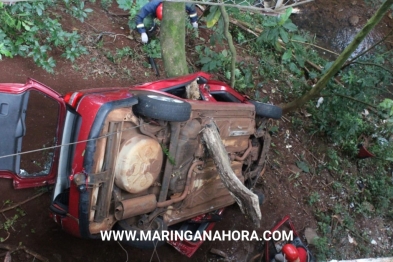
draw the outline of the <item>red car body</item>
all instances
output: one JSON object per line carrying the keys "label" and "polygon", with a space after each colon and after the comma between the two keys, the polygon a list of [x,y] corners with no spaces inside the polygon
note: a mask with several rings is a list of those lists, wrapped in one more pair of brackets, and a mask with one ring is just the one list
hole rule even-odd
{"label": "red car body", "polygon": [[[141,129],[145,120],[145,108],[140,108],[137,114],[134,108],[140,105],[142,96],[162,100],[160,103],[172,102],[179,104],[185,103],[190,105],[189,120],[176,119],[178,131],[193,132],[192,122],[200,128],[206,118],[215,118],[229,132],[226,138],[228,151],[232,158],[239,177],[243,182],[252,178],[250,174],[245,175],[241,168],[251,163],[259,163],[263,142],[255,136],[257,115],[277,118],[281,117],[281,108],[264,104],[258,109],[259,104],[248,99],[223,82],[212,80],[209,74],[200,72],[186,76],[147,83],[124,88],[119,87],[88,89],[70,93],[64,96],[31,78],[24,84],[0,84],[0,123],[2,130],[10,130],[0,140],[0,177],[12,179],[15,188],[24,188],[55,184],[51,210],[52,217],[66,231],[74,236],[86,238],[97,238],[99,230],[109,230],[120,220],[154,213],[158,209],[157,202],[161,210],[165,210],[164,203],[185,191],[185,178],[180,174],[175,184],[170,184],[164,191],[165,169],[169,168],[168,159],[175,145],[171,148],[173,133],[176,125],[167,120],[147,115],[149,131]],[[164,155],[160,169],[156,173],[157,178],[148,189],[140,189],[135,195],[119,188],[123,187],[116,177],[108,179],[104,176],[112,175],[118,164],[116,159],[126,145],[123,140],[132,140],[134,136],[140,137],[145,142],[169,146],[169,154]],[[146,205],[155,206],[145,214],[137,214],[130,209],[118,214],[118,206],[128,206],[135,198],[146,200]],[[206,198],[207,203],[217,210],[233,203],[233,200],[225,189],[221,189],[221,196],[216,199]],[[197,159],[193,151],[202,150],[200,142],[193,142],[193,149],[189,150],[186,142],[176,157],[182,160],[188,153],[195,163]],[[122,129],[119,125],[141,128],[133,133],[127,138],[111,138],[112,134]],[[33,129],[42,134],[44,149],[37,141],[32,141],[30,146],[25,136]],[[212,211],[202,204],[196,208],[190,205],[188,213],[194,217]],[[167,217],[163,219],[169,226],[187,220],[190,216],[176,217],[166,211]],[[49,113],[52,133],[46,136],[46,126],[41,124],[41,113]],[[199,167],[202,171],[215,168],[202,151],[198,159],[205,163]],[[189,99],[185,94],[193,83],[197,86],[198,99]],[[195,172],[197,164],[187,163],[183,165],[192,165],[187,174]],[[208,185],[208,178],[204,177],[200,179],[203,186]],[[216,180],[211,187],[221,187],[220,181]],[[31,165],[31,171],[25,171],[23,164]],[[176,165],[173,169],[180,173],[182,169]],[[108,153],[111,145],[112,151],[116,157]],[[195,186],[189,193],[198,191]],[[145,159],[150,165],[155,161]],[[102,131],[109,125],[109,131]],[[40,113],[32,113],[36,108]],[[47,152],[41,156],[40,150]],[[263,115],[266,108],[269,112]],[[128,212],[134,215],[123,215]],[[217,171],[212,173],[218,177]],[[136,153],[129,158],[135,158]]]}

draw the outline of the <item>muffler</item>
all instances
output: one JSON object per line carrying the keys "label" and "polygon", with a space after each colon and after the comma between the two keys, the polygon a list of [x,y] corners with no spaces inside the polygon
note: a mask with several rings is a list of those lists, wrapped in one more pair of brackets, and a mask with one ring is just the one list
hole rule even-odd
{"label": "muffler", "polygon": [[157,205],[157,203],[156,196],[153,194],[149,194],[144,196],[131,199],[124,200],[117,203],[115,209],[115,218],[118,220],[122,220],[139,215],[144,214],[151,212],[156,209]]}

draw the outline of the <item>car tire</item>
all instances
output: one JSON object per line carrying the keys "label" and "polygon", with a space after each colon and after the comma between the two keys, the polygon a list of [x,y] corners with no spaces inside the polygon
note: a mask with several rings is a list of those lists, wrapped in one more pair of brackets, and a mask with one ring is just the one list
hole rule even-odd
{"label": "car tire", "polygon": [[189,103],[182,100],[160,95],[151,94],[149,95],[139,95],[138,98],[139,103],[133,106],[133,110],[135,114],[143,116],[160,120],[177,122],[181,122],[189,120],[191,113],[191,106]]}
{"label": "car tire", "polygon": [[[135,233],[134,237],[140,241],[128,239],[130,240],[125,240],[125,235],[124,233],[122,242],[126,245],[141,249],[153,249],[161,246],[165,244],[166,242],[162,240],[145,240],[141,241],[141,231],[148,232],[146,231],[151,231],[151,239],[155,236],[157,231],[161,238],[162,234],[162,231],[167,230],[167,226],[162,219],[157,217],[151,223],[150,227],[147,229],[142,229],[134,225],[130,225],[127,220],[123,220],[119,221],[116,225],[116,230],[130,231],[134,231]],[[145,237],[148,233],[144,233]]]}
{"label": "car tire", "polygon": [[280,119],[282,115],[282,110],[280,107],[270,104],[268,104],[260,102],[253,100],[249,100],[249,102],[253,104],[255,106],[256,114],[257,115],[263,117],[271,118],[276,119]]}

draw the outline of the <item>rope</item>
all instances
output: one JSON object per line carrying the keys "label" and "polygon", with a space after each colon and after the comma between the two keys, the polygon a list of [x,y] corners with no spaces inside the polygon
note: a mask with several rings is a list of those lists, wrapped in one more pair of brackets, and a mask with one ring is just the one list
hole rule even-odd
{"label": "rope", "polygon": [[[114,135],[115,134],[119,133],[140,127],[141,125],[139,125],[137,126],[124,129],[114,132],[109,133],[95,138],[84,140],[79,141],[65,144],[57,145],[49,147],[38,149],[31,150],[8,155],[0,156],[0,159],[25,154],[43,151],[47,150],[54,149],[65,146],[75,145],[76,144],[83,143],[96,140]],[[142,125],[149,124],[150,122],[148,123],[143,123]]]}

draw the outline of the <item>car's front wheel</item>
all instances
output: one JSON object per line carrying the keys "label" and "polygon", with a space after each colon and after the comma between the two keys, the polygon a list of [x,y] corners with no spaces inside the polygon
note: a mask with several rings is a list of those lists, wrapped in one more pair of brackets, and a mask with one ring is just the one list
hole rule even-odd
{"label": "car's front wheel", "polygon": [[280,107],[270,104],[268,104],[253,100],[249,100],[249,102],[253,104],[255,106],[256,114],[257,115],[263,117],[271,118],[276,119],[280,119],[282,115],[282,110]]}
{"label": "car's front wheel", "polygon": [[[157,247],[161,246],[166,243],[162,237],[162,231],[167,230],[167,226],[162,219],[157,217],[152,221],[150,223],[147,227],[143,229],[135,225],[131,225],[128,220],[122,220],[117,223],[116,229],[126,231],[123,235],[123,243],[130,246],[141,249],[153,249]],[[126,239],[127,234],[128,234],[134,238]],[[157,239],[157,234],[159,235],[161,239]],[[146,235],[149,238],[145,239]],[[147,232],[150,231],[150,233]]]}
{"label": "car's front wheel", "polygon": [[133,106],[133,110],[135,114],[144,116],[160,120],[168,121],[181,122],[189,120],[191,113],[191,105],[185,101],[178,99],[160,95],[151,94],[147,95],[138,95],[138,104]]}

